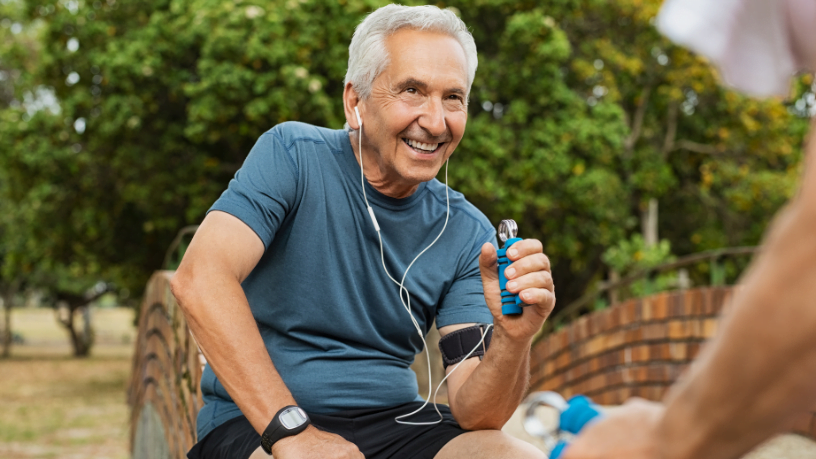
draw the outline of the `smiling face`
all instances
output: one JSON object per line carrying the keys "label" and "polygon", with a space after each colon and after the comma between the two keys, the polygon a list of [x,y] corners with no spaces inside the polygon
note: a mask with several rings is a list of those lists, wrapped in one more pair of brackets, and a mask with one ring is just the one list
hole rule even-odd
{"label": "smiling face", "polygon": [[[358,105],[363,123],[363,160],[365,174],[371,184],[382,193],[394,197],[406,197],[415,191],[419,183],[433,179],[460,142],[464,133],[467,119],[466,101],[467,91],[467,63],[464,51],[458,41],[449,35],[405,28],[387,37],[386,44],[390,63],[373,82],[371,94],[367,99],[358,99],[351,84],[347,84],[344,98],[347,119],[352,127],[358,128],[353,110]],[[357,131],[350,136],[359,161]]]}

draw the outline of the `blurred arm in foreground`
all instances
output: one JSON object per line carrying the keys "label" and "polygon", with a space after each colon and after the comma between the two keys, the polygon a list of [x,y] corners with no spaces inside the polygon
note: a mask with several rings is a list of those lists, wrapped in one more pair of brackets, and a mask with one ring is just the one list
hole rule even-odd
{"label": "blurred arm in foreground", "polygon": [[[668,392],[663,405],[641,401],[632,402],[586,430],[567,450],[564,459],[601,458],[737,458],[791,423],[797,415],[816,407],[816,304],[816,142],[813,123],[807,148],[805,174],[799,194],[776,216],[763,243],[763,250],[742,279],[743,287],[723,319],[719,335],[709,343],[686,375]],[[816,1],[726,0],[720,6],[694,0],[668,0],[657,23],[667,36],[704,54],[720,66],[726,81],[756,95],[777,94],[792,70],[816,67],[815,35]],[[778,62],[784,72],[766,72],[762,78],[737,80],[741,72],[750,75],[755,66]],[[718,30],[705,28],[719,23]]]}

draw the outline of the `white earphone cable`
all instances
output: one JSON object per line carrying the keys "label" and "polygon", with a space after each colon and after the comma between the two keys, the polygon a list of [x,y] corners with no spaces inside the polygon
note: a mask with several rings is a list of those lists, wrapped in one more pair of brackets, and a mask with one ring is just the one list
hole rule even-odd
{"label": "white earphone cable", "polygon": [[[363,128],[359,113],[355,107],[359,123],[358,140],[358,148],[361,173],[361,185],[366,207],[378,236],[380,247],[381,261],[384,271],[390,280],[399,286],[399,292],[401,303],[406,310],[423,344],[423,350],[428,349],[423,332],[411,310],[410,299],[410,293],[405,286],[405,282],[408,272],[417,260],[438,241],[445,230],[449,221],[450,209],[448,178],[448,168],[449,160],[446,160],[445,180],[446,196],[446,218],[442,229],[435,239],[413,259],[404,272],[401,282],[396,281],[387,269],[384,258],[384,246],[380,229],[373,210],[367,198],[365,187],[365,182],[362,147],[362,134]],[[430,354],[426,351],[428,376],[428,396],[423,405],[413,412],[396,417],[395,421],[400,424],[421,426],[439,424],[444,418],[439,410],[436,401],[438,392],[445,380],[466,360],[480,347],[493,324],[488,324],[479,342],[440,382],[431,398],[432,380]],[[416,414],[426,407],[432,398],[435,409],[439,416],[439,421],[418,422],[402,421],[401,419]],[[402,296],[405,291],[405,297]]]}

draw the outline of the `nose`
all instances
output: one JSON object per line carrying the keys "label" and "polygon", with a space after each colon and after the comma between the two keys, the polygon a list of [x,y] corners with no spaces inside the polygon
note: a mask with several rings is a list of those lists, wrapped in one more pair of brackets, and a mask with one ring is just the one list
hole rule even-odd
{"label": "nose", "polygon": [[445,118],[445,111],[441,100],[431,98],[424,104],[423,111],[418,121],[420,127],[434,137],[443,137],[447,130]]}

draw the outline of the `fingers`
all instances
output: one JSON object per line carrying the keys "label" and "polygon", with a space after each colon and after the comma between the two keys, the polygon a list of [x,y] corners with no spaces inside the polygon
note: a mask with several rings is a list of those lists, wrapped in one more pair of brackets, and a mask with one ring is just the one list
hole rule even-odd
{"label": "fingers", "polygon": [[508,258],[512,261],[515,261],[533,254],[543,254],[543,245],[538,239],[525,239],[514,244],[508,249],[507,254]]}
{"label": "fingers", "polygon": [[552,276],[549,271],[541,270],[537,270],[520,276],[516,275],[512,278],[506,274],[509,268],[504,272],[508,280],[506,286],[508,291],[514,293],[518,293],[526,289],[535,288],[541,288],[553,291],[554,287]]}
{"label": "fingers", "polygon": [[495,308],[500,311],[501,305],[501,301],[498,271],[498,259],[495,247],[489,243],[485,243],[481,248],[479,260],[479,264],[485,298],[488,306],[492,312]]}

